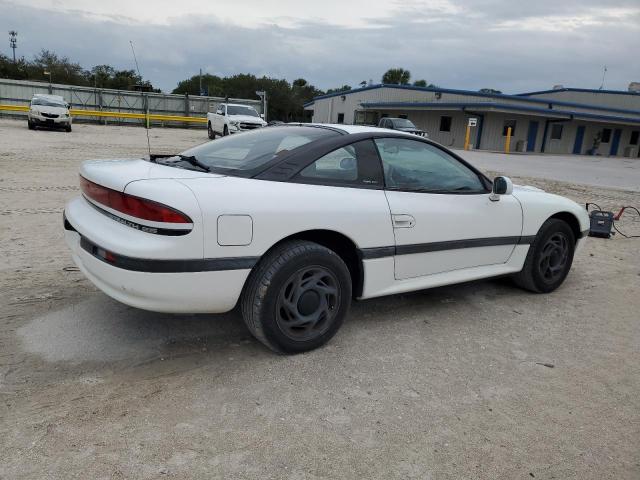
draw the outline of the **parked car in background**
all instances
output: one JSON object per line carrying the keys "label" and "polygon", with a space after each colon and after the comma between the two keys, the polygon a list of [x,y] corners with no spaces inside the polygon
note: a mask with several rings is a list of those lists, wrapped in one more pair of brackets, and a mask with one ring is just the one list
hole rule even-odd
{"label": "parked car in background", "polygon": [[424,137],[428,137],[428,134],[422,130],[418,129],[410,120],[401,118],[396,118],[384,117],[379,122],[378,127],[401,131],[402,132],[414,134],[419,135]]}
{"label": "parked car in background", "polygon": [[62,128],[69,132],[72,130],[72,119],[69,110],[69,104],[65,101],[63,97],[57,95],[35,94],[31,100],[30,107],[28,114],[28,128],[32,130],[37,127]]}
{"label": "parked car in background", "polygon": [[225,136],[266,126],[267,124],[253,107],[245,105],[223,103],[218,106],[216,112],[207,114],[208,124],[208,138],[213,139],[217,136]]}
{"label": "parked car in background", "polygon": [[125,304],[148,310],[179,313],[226,312],[239,305],[246,324],[254,336],[274,351],[292,353],[314,349],[327,341],[339,330],[353,298],[364,299],[510,274],[517,285],[534,292],[552,292],[562,284],[570,270],[575,250],[584,242],[590,223],[586,210],[573,201],[535,188],[514,186],[506,176],[491,180],[451,151],[420,136],[371,127],[342,125],[289,124],[266,128],[205,143],[178,154],[154,155],[150,159],[96,160],[83,163],[79,172],[82,194],[66,205],[64,220],[66,241],[80,270],[102,291]]}

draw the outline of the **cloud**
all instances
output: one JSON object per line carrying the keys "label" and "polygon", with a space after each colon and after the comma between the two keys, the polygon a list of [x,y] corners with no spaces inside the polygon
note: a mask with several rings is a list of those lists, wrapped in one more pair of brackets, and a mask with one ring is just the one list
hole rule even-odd
{"label": "cloud", "polygon": [[240,16],[229,22],[232,11],[221,12],[221,16],[193,12],[148,23],[123,12],[77,8],[73,2],[66,8],[48,9],[0,1],[5,28],[19,30],[18,54],[30,57],[44,47],[65,55],[86,67],[108,63],[120,68],[134,68],[128,40],[133,40],[143,75],[165,91],[170,91],[178,81],[197,73],[199,68],[213,74],[251,73],[293,79],[301,77],[322,88],[334,87],[345,83],[356,85],[363,80],[378,80],[387,68],[397,66],[408,68],[415,79],[423,78],[442,87],[475,89],[489,87],[511,92],[548,88],[559,83],[568,86],[599,87],[603,64],[608,66],[606,88],[623,89],[638,75],[635,50],[640,33],[640,7],[636,1],[619,0],[614,9],[594,1],[568,1],[504,2],[485,0],[423,2],[419,0],[388,2],[390,9],[364,12],[350,23],[329,21],[341,15],[333,0],[326,3],[331,10],[320,19],[301,7],[282,16],[283,9],[255,14],[262,22],[245,24]]}

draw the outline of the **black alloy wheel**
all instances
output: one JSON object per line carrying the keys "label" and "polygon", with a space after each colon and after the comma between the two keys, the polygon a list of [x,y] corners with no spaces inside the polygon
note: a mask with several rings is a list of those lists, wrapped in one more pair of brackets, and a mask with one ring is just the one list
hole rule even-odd
{"label": "black alloy wheel", "polygon": [[568,223],[563,220],[555,218],[550,218],[542,225],[529,249],[522,270],[513,276],[515,283],[522,288],[538,293],[548,293],[554,291],[563,283],[571,268],[576,242],[575,235]]}
{"label": "black alloy wheel", "polygon": [[569,255],[569,240],[563,232],[559,231],[553,234],[545,243],[539,256],[537,264],[538,272],[546,282],[550,283],[556,281],[563,273],[566,266]]}
{"label": "black alloy wheel", "polygon": [[246,282],[240,302],[241,312],[246,325],[254,337],[274,351],[280,353],[299,353],[317,348],[329,341],[342,325],[350,307],[352,291],[352,281],[351,274],[343,259],[332,250],[314,242],[302,240],[289,240],[277,245],[267,252],[254,268]]}

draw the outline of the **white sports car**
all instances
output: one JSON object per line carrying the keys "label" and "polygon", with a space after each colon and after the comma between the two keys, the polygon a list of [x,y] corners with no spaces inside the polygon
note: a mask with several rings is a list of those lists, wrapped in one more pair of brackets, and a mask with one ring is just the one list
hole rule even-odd
{"label": "white sports car", "polygon": [[205,143],[177,155],[134,159],[86,161],[80,168],[82,195],[66,205],[64,220],[66,239],[78,268],[103,292],[128,305],[154,311],[184,313],[229,311],[239,304],[246,324],[254,336],[274,351],[289,353],[311,350],[327,342],[343,323],[352,298],[363,299],[510,274],[518,285],[535,292],[551,292],[561,285],[570,270],[574,253],[588,232],[589,220],[585,209],[574,202],[532,187],[514,187],[506,176],[490,180],[450,150],[424,138],[373,127],[299,124],[266,128]]}

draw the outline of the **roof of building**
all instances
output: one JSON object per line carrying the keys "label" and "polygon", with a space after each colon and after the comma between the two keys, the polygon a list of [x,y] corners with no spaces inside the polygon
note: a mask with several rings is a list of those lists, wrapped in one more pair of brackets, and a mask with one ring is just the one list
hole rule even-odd
{"label": "roof of building", "polygon": [[561,92],[573,92],[596,93],[612,94],[621,95],[633,95],[640,96],[640,92],[629,91],[615,90],[592,89],[580,88],[565,87],[561,88],[529,92],[517,94],[515,96],[525,96]]}
{"label": "roof of building", "polygon": [[[316,97],[310,102],[304,104],[304,108],[311,106],[318,100],[339,96],[348,95],[355,93],[382,88],[387,88],[420,91],[445,93],[470,96],[500,99],[523,102],[534,104],[554,105],[570,107],[585,108],[602,111],[606,111],[620,113],[628,113],[634,115],[640,115],[640,111],[636,110],[623,109],[583,103],[570,102],[528,97],[526,96],[541,92],[532,92],[525,94],[520,94],[514,95],[498,93],[488,93],[466,90],[452,89],[436,87],[420,87],[409,85],[387,84],[378,84],[350,90],[346,90]],[[567,89],[563,90],[587,91],[611,93],[627,93],[637,95],[633,92],[625,92],[581,89]],[[549,90],[552,92],[557,90]]]}

